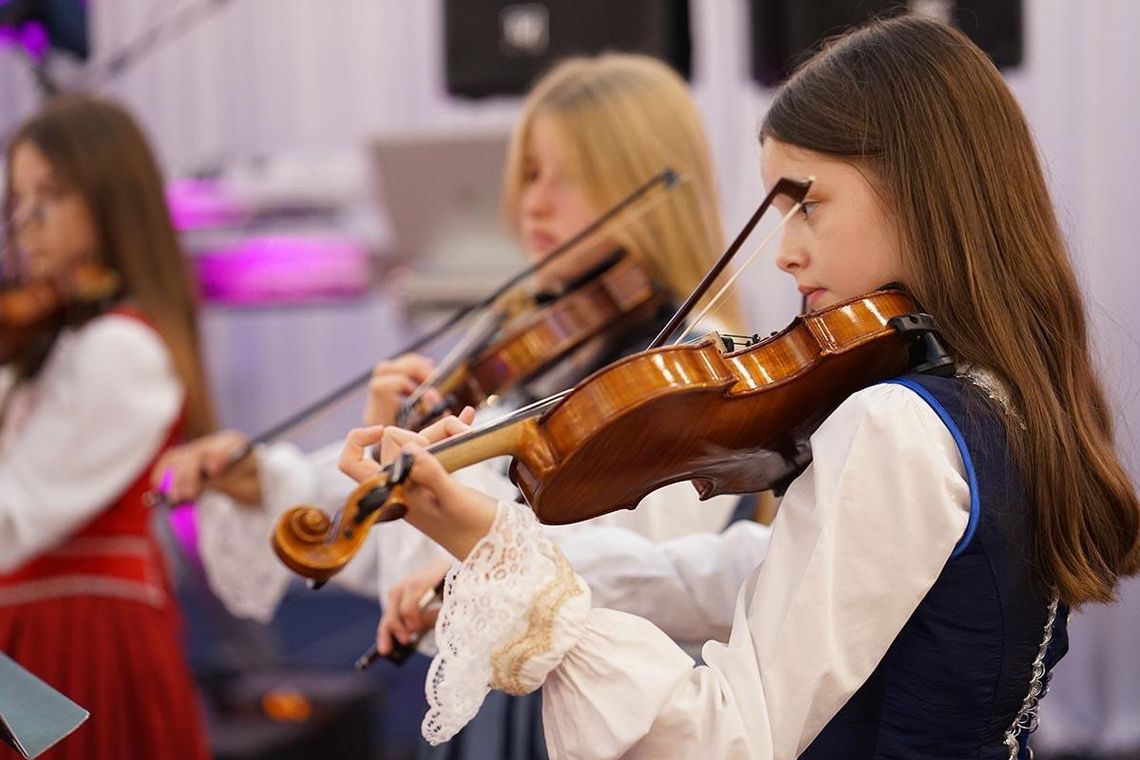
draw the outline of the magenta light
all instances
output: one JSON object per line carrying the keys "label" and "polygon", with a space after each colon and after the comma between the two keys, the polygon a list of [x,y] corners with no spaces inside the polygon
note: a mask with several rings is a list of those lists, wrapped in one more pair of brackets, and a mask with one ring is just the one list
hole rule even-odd
{"label": "magenta light", "polygon": [[350,240],[281,235],[252,237],[237,245],[194,256],[195,267],[203,295],[210,300],[237,305],[262,305],[329,301],[362,296],[367,292],[370,280],[370,262],[367,250],[361,244]]}
{"label": "magenta light", "polygon": [[168,183],[166,190],[167,199],[173,223],[176,229],[183,231],[222,228],[244,221],[249,215],[248,209],[227,193],[221,182],[213,179],[177,179]]}
{"label": "magenta light", "polygon": [[171,532],[185,556],[197,564],[201,565],[201,560],[198,547],[198,533],[193,503],[185,503],[173,507],[168,511],[167,516]]}
{"label": "magenta light", "polygon": [[32,57],[38,60],[43,60],[50,47],[50,41],[45,27],[39,21],[32,21],[22,27],[20,35],[21,41],[24,47]]}
{"label": "magenta light", "polygon": [[47,32],[43,24],[37,21],[28,21],[17,28],[9,27],[0,28],[0,46],[21,46],[29,56],[41,62],[50,48],[50,43]]}
{"label": "magenta light", "polygon": [[157,488],[158,492],[164,495],[168,494],[173,483],[174,473],[174,468],[167,468],[163,473],[161,477],[160,482]]}

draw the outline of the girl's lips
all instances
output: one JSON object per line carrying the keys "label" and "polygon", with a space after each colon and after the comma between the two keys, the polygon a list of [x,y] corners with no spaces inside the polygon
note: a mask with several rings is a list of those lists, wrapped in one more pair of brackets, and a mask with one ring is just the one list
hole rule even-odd
{"label": "girl's lips", "polygon": [[526,237],[528,246],[532,250],[544,254],[555,247],[557,240],[554,236],[548,233],[537,231],[527,233]]}
{"label": "girl's lips", "polygon": [[825,289],[811,286],[800,286],[798,289],[801,294],[805,297],[806,302],[810,305],[814,306],[816,301],[822,298],[826,292]]}

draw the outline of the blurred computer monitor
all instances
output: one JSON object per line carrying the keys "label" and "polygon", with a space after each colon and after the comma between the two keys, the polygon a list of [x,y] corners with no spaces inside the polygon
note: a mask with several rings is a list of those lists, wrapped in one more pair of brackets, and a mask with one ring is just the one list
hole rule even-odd
{"label": "blurred computer monitor", "polygon": [[377,138],[372,144],[379,183],[379,195],[390,222],[393,235],[391,256],[410,265],[411,275],[401,282],[401,292],[411,305],[446,306],[476,300],[526,263],[500,223],[499,207],[508,136],[504,133],[412,135]]}

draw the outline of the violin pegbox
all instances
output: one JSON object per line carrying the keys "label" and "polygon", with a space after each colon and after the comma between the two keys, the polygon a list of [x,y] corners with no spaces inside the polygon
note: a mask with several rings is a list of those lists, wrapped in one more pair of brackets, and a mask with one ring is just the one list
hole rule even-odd
{"label": "violin pegbox", "polygon": [[[348,508],[352,515],[351,522],[358,526],[367,522],[387,522],[402,518],[407,512],[406,506],[399,499],[401,488],[409,479],[412,467],[412,456],[405,452],[390,464],[381,470],[375,478],[365,484],[370,486],[368,490],[349,502]],[[370,520],[374,513],[376,518]]]}
{"label": "violin pegbox", "polygon": [[359,485],[350,496],[343,510],[333,519],[315,506],[297,506],[283,513],[278,520],[272,538],[273,548],[284,564],[310,581],[310,588],[318,588],[343,568],[364,542],[371,524],[399,519],[408,511],[401,499],[403,488],[411,474],[412,456],[404,453],[399,458]]}

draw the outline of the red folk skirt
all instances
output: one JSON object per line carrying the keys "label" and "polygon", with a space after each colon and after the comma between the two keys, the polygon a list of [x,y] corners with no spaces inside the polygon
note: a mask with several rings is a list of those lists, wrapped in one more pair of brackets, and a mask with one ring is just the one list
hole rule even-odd
{"label": "red folk skirt", "polygon": [[[88,720],[42,756],[46,760],[148,760],[208,758],[208,753],[193,681],[181,654],[173,606],[158,609],[133,601],[101,597],[76,596],[0,608],[0,647],[14,660],[92,713]],[[0,745],[0,759],[19,758],[18,754]]]}
{"label": "red folk skirt", "polygon": [[[91,713],[87,721],[42,756],[47,760],[197,760],[208,757],[206,738],[193,680],[183,657],[178,609],[171,595],[159,547],[147,531],[148,511],[141,501],[146,481],[141,477],[125,496],[79,533],[11,573],[0,575],[0,650]],[[0,743],[0,760],[20,757]]]}

